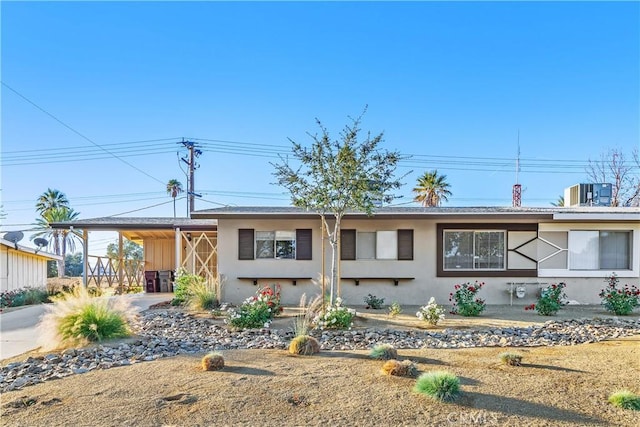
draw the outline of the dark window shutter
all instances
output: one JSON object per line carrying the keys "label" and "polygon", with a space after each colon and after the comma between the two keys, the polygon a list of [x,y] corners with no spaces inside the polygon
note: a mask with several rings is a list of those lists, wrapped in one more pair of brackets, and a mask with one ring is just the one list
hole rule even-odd
{"label": "dark window shutter", "polygon": [[296,260],[312,260],[312,229],[296,229]]}
{"label": "dark window shutter", "polygon": [[239,229],[239,241],[238,245],[239,251],[238,260],[254,260],[254,229]]}
{"label": "dark window shutter", "polygon": [[340,233],[340,240],[341,260],[356,260],[356,229],[343,229]]}
{"label": "dark window shutter", "polygon": [[413,230],[409,229],[404,230],[397,230],[398,260],[413,260]]}

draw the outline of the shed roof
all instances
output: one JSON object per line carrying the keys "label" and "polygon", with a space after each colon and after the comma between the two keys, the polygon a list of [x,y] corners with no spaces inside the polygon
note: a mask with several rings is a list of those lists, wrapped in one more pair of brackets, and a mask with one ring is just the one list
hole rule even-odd
{"label": "shed roof", "polygon": [[1,245],[26,254],[35,255],[43,258],[55,260],[60,260],[63,258],[60,256],[55,254],[32,248],[18,244],[16,244],[10,241],[0,238],[0,245]]}

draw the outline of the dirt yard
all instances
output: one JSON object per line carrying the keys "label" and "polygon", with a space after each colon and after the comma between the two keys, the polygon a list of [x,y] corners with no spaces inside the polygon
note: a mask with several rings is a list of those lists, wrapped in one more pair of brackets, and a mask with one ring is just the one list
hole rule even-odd
{"label": "dirt yard", "polygon": [[[294,425],[369,426],[457,425],[572,426],[581,425],[640,426],[640,412],[626,411],[610,406],[606,400],[611,392],[625,388],[640,393],[640,335],[628,338],[574,346],[508,349],[503,348],[399,350],[399,358],[413,360],[421,372],[446,369],[461,377],[462,394],[455,403],[436,402],[412,392],[415,379],[384,376],[380,370],[383,362],[369,359],[367,351],[324,351],[312,357],[292,356],[283,350],[224,350],[225,369],[215,372],[205,372],[200,369],[200,355],[177,357],[77,375],[2,394],[1,424],[8,426],[115,426]],[[473,320],[458,318],[447,320],[447,327],[523,325],[548,320],[540,317],[521,319],[497,318],[490,314]],[[358,324],[363,327],[414,327],[412,312],[392,321],[381,312],[366,312]],[[522,367],[509,367],[501,364],[498,355],[506,350],[517,351],[524,355]],[[566,313],[562,316],[585,317]]]}

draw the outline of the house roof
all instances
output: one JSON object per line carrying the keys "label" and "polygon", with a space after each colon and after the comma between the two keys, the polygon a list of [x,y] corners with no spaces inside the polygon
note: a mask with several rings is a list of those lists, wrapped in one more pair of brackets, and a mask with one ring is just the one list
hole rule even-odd
{"label": "house roof", "polygon": [[62,258],[61,256],[51,253],[24,246],[19,244],[16,244],[10,241],[0,238],[0,245],[5,246],[14,250],[28,254],[35,255],[43,258],[55,260],[61,260]]}
{"label": "house roof", "polygon": [[112,231],[110,230],[134,230],[173,229],[179,228],[184,229],[217,229],[217,221],[213,219],[197,219],[183,218],[161,217],[103,217],[99,218],[77,219],[79,220],[51,223],[51,227],[55,229],[68,229],[72,227],[79,229]]}
{"label": "house roof", "polygon": [[[453,219],[465,219],[494,217],[520,219],[575,220],[604,220],[627,221],[640,221],[640,208],[584,207],[567,208],[563,207],[430,207],[381,207],[374,211],[373,216],[380,219],[406,218]],[[264,217],[306,218],[318,215],[318,212],[295,207],[276,207],[255,206],[251,207],[225,207],[196,211],[191,214],[193,219],[222,219],[226,218],[243,219]],[[366,217],[366,213],[350,211],[345,214],[345,219],[362,217]]]}

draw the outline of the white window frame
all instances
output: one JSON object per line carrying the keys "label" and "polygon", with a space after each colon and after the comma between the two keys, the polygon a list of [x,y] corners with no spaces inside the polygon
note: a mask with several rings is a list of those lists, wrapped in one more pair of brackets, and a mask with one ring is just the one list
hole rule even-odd
{"label": "white window frame", "polygon": [[[569,258],[568,269],[572,271],[590,271],[631,270],[631,258],[633,239],[632,232],[623,230],[568,230],[568,244]],[[611,268],[602,266],[602,255],[600,246],[600,242],[602,233],[623,233],[627,235],[627,242],[629,253],[626,254],[627,268]]]}
{"label": "white window frame", "polygon": [[[501,229],[444,229],[442,239],[443,239],[442,262],[443,271],[507,271],[507,230]],[[472,259],[471,268],[447,268],[445,261],[446,247],[446,241],[447,243],[446,234],[449,233],[462,233],[460,232],[473,233],[472,240],[473,257]],[[502,233],[502,268],[477,268],[476,264],[479,257],[476,253],[477,248],[476,245],[476,233]]]}
{"label": "white window frame", "polygon": [[[272,230],[268,231],[262,230],[255,230],[255,260],[263,259],[296,260],[296,230]],[[271,250],[272,256],[259,256],[259,241],[272,241],[272,246]],[[291,242],[292,250],[291,256],[278,256],[278,244],[283,242]],[[272,237],[267,239],[263,237]]]}

